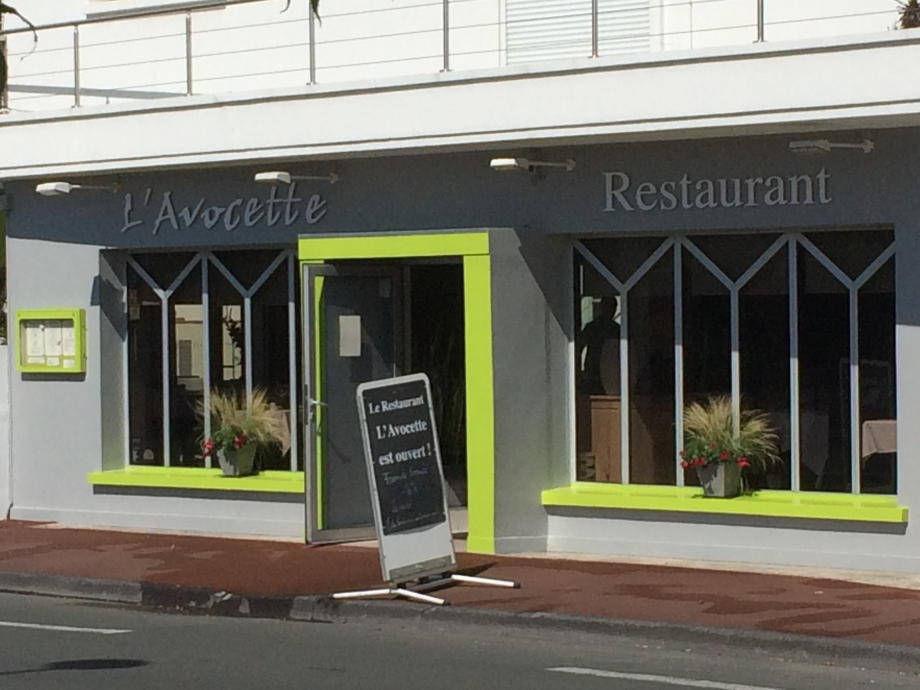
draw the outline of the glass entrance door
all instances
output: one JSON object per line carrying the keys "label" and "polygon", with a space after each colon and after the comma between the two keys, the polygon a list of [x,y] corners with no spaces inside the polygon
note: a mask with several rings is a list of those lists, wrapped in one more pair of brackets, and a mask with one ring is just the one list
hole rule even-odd
{"label": "glass entrance door", "polygon": [[373,513],[356,401],[356,389],[360,383],[399,375],[402,361],[402,289],[399,270],[394,266],[316,265],[303,266],[306,435],[306,480],[307,540],[313,544],[374,538]]}

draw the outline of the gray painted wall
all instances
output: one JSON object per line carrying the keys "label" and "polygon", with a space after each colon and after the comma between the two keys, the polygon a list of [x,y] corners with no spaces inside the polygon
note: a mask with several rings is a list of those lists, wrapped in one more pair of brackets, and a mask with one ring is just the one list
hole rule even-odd
{"label": "gray painted wall", "polygon": [[[831,134],[834,140],[876,139],[875,152],[837,151],[827,156],[799,157],[788,152],[788,137],[577,147],[515,153],[554,160],[574,157],[579,166],[571,173],[551,169],[541,181],[525,173],[499,173],[488,169],[492,152],[336,161],[330,164],[342,177],[334,187],[319,182],[298,188],[289,225],[282,215],[273,226],[260,213],[270,191],[251,182],[255,168],[218,169],[125,176],[122,194],[86,191],[51,199],[36,196],[33,182],[8,184],[13,209],[8,219],[11,310],[67,305],[87,308],[89,368],[83,381],[12,377],[15,516],[68,522],[247,533],[301,534],[302,510],[299,502],[227,500],[222,496],[96,493],[86,483],[86,473],[119,464],[120,421],[114,418],[121,383],[117,353],[108,357],[123,336],[116,295],[120,277],[116,260],[100,265],[100,250],[291,244],[299,234],[480,227],[529,227],[542,232],[496,235],[493,280],[497,463],[496,472],[496,534],[501,551],[545,544],[554,551],[582,551],[916,570],[920,567],[920,531],[912,523],[898,531],[871,531],[854,524],[714,518],[606,511],[545,511],[539,504],[539,489],[567,484],[570,458],[569,347],[572,329],[568,240],[549,236],[707,230],[876,225],[894,225],[898,250],[898,401],[900,419],[915,419],[920,409],[920,210],[920,196],[915,193],[919,161],[904,154],[920,149],[920,132],[911,129]],[[825,170],[829,203],[748,206],[662,210],[659,195],[642,198],[660,202],[653,211],[608,210],[604,172],[625,172],[631,177],[631,205],[640,184],[693,179],[725,180],[808,174],[814,179]],[[899,501],[908,507],[920,507],[920,468],[911,460],[920,447],[920,427],[904,424],[900,432]],[[234,220],[254,197],[252,223],[227,230],[222,218],[209,230],[200,215],[212,205],[225,209],[238,197]],[[308,197],[321,193],[327,213],[316,224],[303,221]],[[176,230],[167,211],[157,233],[152,232],[167,190],[176,212]],[[292,173],[317,173],[317,164],[290,164]],[[186,228],[180,209],[193,213],[200,201],[199,217]],[[126,222],[143,221],[122,232]]]}
{"label": "gray painted wall", "polygon": [[14,499],[12,518],[57,521],[67,524],[300,537],[303,529],[303,496],[248,498],[209,492],[187,492],[96,490],[86,482],[88,473],[124,466],[124,440],[115,435],[123,426],[120,386],[123,367],[117,321],[112,325],[110,308],[101,306],[111,300],[111,286],[103,287],[112,277],[110,266],[100,267],[100,247],[9,238],[9,300],[14,309],[61,307],[86,309],[87,373],[79,379],[13,372],[11,385],[13,440],[12,446]]}
{"label": "gray painted wall", "polygon": [[492,275],[493,371],[495,399],[495,534],[497,552],[546,550],[546,513],[540,502],[540,493],[546,487],[565,483],[568,434],[567,396],[569,324],[571,307],[566,282],[570,272],[571,256],[567,241],[546,236],[537,231],[498,230],[489,233]]}
{"label": "gray painted wall", "polygon": [[0,345],[0,519],[5,518],[8,514],[12,499],[11,486],[10,409],[10,347]]}

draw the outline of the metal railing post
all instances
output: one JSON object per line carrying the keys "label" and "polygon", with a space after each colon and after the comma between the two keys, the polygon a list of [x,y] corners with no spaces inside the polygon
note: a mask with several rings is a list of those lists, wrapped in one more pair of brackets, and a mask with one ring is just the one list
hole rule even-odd
{"label": "metal railing post", "polygon": [[312,3],[310,3],[309,16],[309,76],[309,84],[316,84],[316,48],[315,25],[315,14]]}
{"label": "metal railing post", "polygon": [[186,87],[188,96],[193,95],[193,73],[192,50],[192,16],[191,12],[186,12]]}
{"label": "metal railing post", "polygon": [[598,25],[599,17],[599,0],[592,0],[591,19],[591,36],[592,50],[591,57],[594,58],[598,57],[599,53],[599,29]]}
{"label": "metal railing post", "polygon": [[73,25],[73,55],[74,77],[74,107],[81,107],[80,52],[80,42],[79,25]]}
{"label": "metal railing post", "polygon": [[[9,109],[8,88],[4,88],[0,93],[0,113]],[[0,37],[0,53],[1,59],[6,60],[8,52],[6,36]],[[2,19],[0,19],[0,28],[2,28]],[[4,64],[9,64],[5,62]]]}
{"label": "metal railing post", "polygon": [[764,42],[765,10],[765,0],[757,0],[757,43]]}
{"label": "metal railing post", "polygon": [[450,31],[449,0],[442,0],[443,10],[443,63],[442,72],[446,72],[450,71]]}

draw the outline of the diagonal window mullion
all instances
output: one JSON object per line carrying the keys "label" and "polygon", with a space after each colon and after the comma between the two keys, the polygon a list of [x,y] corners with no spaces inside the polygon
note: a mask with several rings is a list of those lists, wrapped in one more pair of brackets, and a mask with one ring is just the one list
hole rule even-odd
{"label": "diagonal window mullion", "polygon": [[854,282],[854,287],[858,290],[862,288],[888,261],[895,254],[895,245],[892,243],[858,276]]}
{"label": "diagonal window mullion", "polygon": [[602,277],[619,292],[624,292],[626,288],[624,284],[591,252],[581,242],[575,241],[575,248]]}
{"label": "diagonal window mullion", "polygon": [[789,241],[789,235],[782,235],[742,274],[735,284],[739,290],[743,289],[751,279],[753,279],[766,265]]}

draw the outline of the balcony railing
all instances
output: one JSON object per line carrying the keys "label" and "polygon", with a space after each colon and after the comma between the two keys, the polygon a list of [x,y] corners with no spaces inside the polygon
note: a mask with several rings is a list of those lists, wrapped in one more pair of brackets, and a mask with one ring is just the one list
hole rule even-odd
{"label": "balcony railing", "polygon": [[[35,111],[188,95],[260,90],[325,83],[492,68],[557,59],[593,58],[634,53],[648,53],[884,31],[894,28],[898,17],[895,0],[685,0],[356,0],[322,5],[322,20],[315,16],[305,1],[294,0],[285,13],[283,0],[218,0],[203,6],[199,3],[84,18],[39,26],[37,47],[29,30],[10,21],[0,37],[7,50],[10,78],[3,106],[10,111]],[[27,0],[16,4],[27,15]]]}

